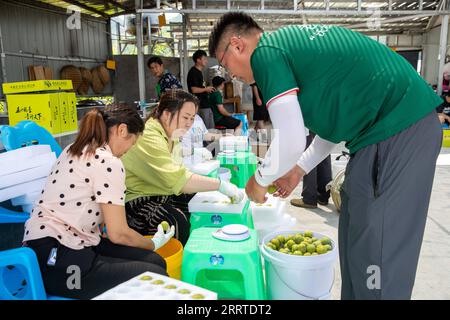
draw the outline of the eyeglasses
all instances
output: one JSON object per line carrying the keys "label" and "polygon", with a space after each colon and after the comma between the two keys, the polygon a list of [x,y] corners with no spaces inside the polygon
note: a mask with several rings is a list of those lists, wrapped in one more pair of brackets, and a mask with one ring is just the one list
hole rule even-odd
{"label": "eyeglasses", "polygon": [[222,65],[223,60],[229,47],[231,43],[230,41],[225,48],[222,57],[219,62],[219,68],[223,70],[227,69],[225,67],[225,66]]}

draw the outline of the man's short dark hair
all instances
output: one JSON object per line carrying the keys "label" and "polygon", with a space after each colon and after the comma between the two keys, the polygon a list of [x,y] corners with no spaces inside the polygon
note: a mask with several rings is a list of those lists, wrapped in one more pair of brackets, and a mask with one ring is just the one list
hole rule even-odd
{"label": "man's short dark hair", "polygon": [[150,58],[149,58],[147,62],[147,67],[148,65],[149,69],[152,63],[156,63],[160,65],[164,64],[163,63],[160,57],[154,56]]}
{"label": "man's short dark hair", "polygon": [[219,86],[226,81],[225,80],[224,78],[219,76],[215,76],[212,80],[212,85],[217,88]]}
{"label": "man's short dark hair", "polygon": [[242,12],[230,12],[223,15],[216,24],[213,29],[210,35],[209,40],[209,50],[210,56],[214,57],[216,56],[216,52],[224,36],[229,33],[235,33],[233,34],[243,35],[255,30],[262,32],[263,30],[251,16]]}
{"label": "man's short dark hair", "polygon": [[192,57],[192,58],[194,62],[195,63],[196,63],[198,59],[202,58],[203,56],[207,56],[207,53],[203,50],[198,50],[196,51],[195,51]]}

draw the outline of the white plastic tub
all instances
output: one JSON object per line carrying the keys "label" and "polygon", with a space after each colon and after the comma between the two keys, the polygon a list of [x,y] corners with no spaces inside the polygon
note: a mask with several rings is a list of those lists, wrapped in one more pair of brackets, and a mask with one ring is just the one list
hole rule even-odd
{"label": "white plastic tub", "polygon": [[[265,243],[280,235],[284,236],[305,231],[299,230],[287,231],[285,230],[273,232],[265,236],[261,245],[261,252],[264,257],[268,299],[277,300],[323,300],[330,299],[331,295],[331,291],[334,281],[334,266],[337,256],[337,248],[336,244],[332,239],[332,250],[325,254],[314,256],[300,256],[284,254],[266,247]],[[325,235],[314,232],[314,237],[319,239],[325,237]]]}

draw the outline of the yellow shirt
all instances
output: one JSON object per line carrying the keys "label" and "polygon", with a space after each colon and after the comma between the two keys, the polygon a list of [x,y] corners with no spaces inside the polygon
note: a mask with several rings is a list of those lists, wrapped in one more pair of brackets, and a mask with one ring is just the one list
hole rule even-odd
{"label": "yellow shirt", "polygon": [[179,195],[183,187],[190,178],[192,174],[183,164],[180,154],[180,145],[179,141],[174,141],[173,152],[170,151],[169,140],[163,128],[158,120],[151,118],[146,122],[143,134],[138,140],[136,144],[121,158],[126,171],[126,202],[144,196]]}

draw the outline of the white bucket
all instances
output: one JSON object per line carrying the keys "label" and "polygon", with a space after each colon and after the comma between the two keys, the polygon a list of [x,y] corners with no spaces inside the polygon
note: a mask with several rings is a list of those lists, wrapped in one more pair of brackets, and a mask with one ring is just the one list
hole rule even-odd
{"label": "white bucket", "polygon": [[231,173],[230,169],[221,167],[221,168],[218,169],[218,175],[220,180],[224,180],[229,182],[232,176],[231,177]]}
{"label": "white bucket", "polygon": [[[265,246],[269,241],[279,235],[288,235],[303,232],[302,230],[288,231],[284,230],[271,233],[264,237],[261,247],[261,252],[265,261],[265,274],[266,278],[268,299],[275,300],[327,300],[331,298],[331,291],[334,281],[334,266],[337,256],[337,249],[336,244],[332,239],[332,250],[328,253],[316,256],[300,256],[284,254],[273,250]],[[319,233],[314,233],[314,237],[319,239],[325,236]]]}

